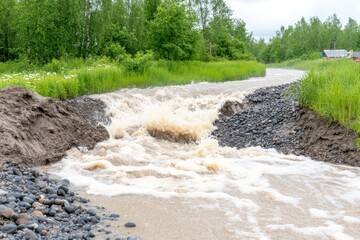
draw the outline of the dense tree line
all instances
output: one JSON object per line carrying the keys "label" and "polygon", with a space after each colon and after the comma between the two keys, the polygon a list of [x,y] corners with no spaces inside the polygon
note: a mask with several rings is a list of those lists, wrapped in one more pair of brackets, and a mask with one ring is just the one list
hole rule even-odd
{"label": "dense tree line", "polygon": [[213,58],[236,59],[248,59],[250,56],[248,52],[252,37],[247,33],[244,21],[232,18],[232,12],[223,0],[1,0],[0,9],[0,61],[19,59],[26,60],[32,63],[42,64],[55,59],[104,55],[117,60],[121,60],[126,56],[133,56],[140,52],[152,51],[155,57],[172,60],[209,60]]}
{"label": "dense tree line", "polygon": [[257,59],[267,63],[272,62],[279,62],[290,59],[297,58],[309,59],[314,58],[318,58],[321,52],[325,49],[331,49],[360,50],[360,26],[354,19],[350,18],[343,28],[341,22],[335,14],[327,18],[323,23],[319,18],[315,17],[311,18],[307,21],[303,18],[293,26],[283,27],[279,30],[273,38],[272,37],[267,45],[263,39],[259,40],[261,41],[253,42],[249,50],[255,55]]}

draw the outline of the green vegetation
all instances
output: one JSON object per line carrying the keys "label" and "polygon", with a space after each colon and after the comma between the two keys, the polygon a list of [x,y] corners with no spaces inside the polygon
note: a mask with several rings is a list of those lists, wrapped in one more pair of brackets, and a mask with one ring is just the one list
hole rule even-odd
{"label": "green vegetation", "polygon": [[268,67],[277,68],[287,68],[291,69],[308,70],[314,69],[321,70],[333,65],[336,64],[343,62],[348,62],[351,60],[347,59],[325,59],[325,58],[313,60],[303,60],[298,58],[294,58],[296,59],[287,60],[283,62],[267,64]]}
{"label": "green vegetation", "polygon": [[251,61],[255,59],[267,63],[283,63],[271,66],[292,67],[311,70],[298,89],[302,104],[312,108],[321,114],[359,131],[359,98],[356,94],[359,90],[359,66],[349,61],[332,61],[320,59],[320,52],[328,48],[360,49],[360,27],[356,21],[350,18],[344,28],[335,14],[322,23],[316,16],[307,21],[303,18],[293,26],[282,27],[267,44],[264,39],[256,40],[246,29],[246,24],[240,19],[234,19],[231,10],[223,0],[46,0],[2,0],[0,6],[0,88],[13,85],[19,85],[38,92],[42,95],[63,99],[85,94],[105,92],[125,87],[142,87],[189,83],[195,81],[225,81],[263,75],[265,71],[265,66]]}
{"label": "green vegetation", "polygon": [[240,19],[233,18],[232,11],[223,0],[67,0],[2,0],[0,6],[0,62],[20,59],[36,65],[42,65],[57,59],[87,58],[91,56],[106,56],[114,60],[121,61],[129,56],[134,56],[138,53],[152,51],[155,59],[212,61],[213,60],[255,60],[267,63],[282,62],[290,59],[299,58],[303,60],[319,58],[321,52],[325,49],[333,49],[360,50],[360,25],[350,17],[344,26],[335,14],[322,21],[317,17],[313,17],[308,20],[301,18],[296,24],[287,27],[281,26],[274,37],[270,39],[268,43],[263,39],[257,40],[247,31],[245,22]]}
{"label": "green vegetation", "polygon": [[356,148],[359,149],[360,149],[360,138],[357,138],[356,141]]}
{"label": "green vegetation", "polygon": [[[232,12],[223,0],[83,0],[0,0],[0,88],[13,85],[23,86],[43,95],[63,99],[85,94],[105,92],[125,87],[140,87],[189,83],[193,81],[222,81],[247,78],[253,76],[259,76],[265,74],[265,67],[255,62],[248,49],[253,38],[247,31],[243,20],[232,18]],[[241,62],[246,59],[251,62]]]}
{"label": "green vegetation", "polygon": [[134,56],[142,52],[152,51],[155,59],[178,60],[199,60],[204,61],[219,60],[239,60],[254,59],[249,55],[248,47],[253,38],[246,30],[243,20],[233,18],[231,9],[226,4],[224,0],[84,0],[1,0],[0,9],[0,62],[20,59],[31,64],[40,66],[50,62],[54,59],[88,58],[90,56],[106,56],[114,60],[121,61],[129,56]]}
{"label": "green vegetation", "polygon": [[[305,107],[310,108],[320,115],[325,117],[331,121],[335,121],[360,134],[360,66],[357,62],[347,59],[324,59],[310,60],[292,59],[281,63],[269,64],[270,67],[278,67],[308,70],[307,75],[301,80],[299,85],[294,89],[299,98],[300,104]],[[360,148],[360,139],[357,139],[357,144]]]}
{"label": "green vegetation", "polygon": [[269,43],[265,43],[263,39],[253,42],[249,46],[249,51],[255,56],[257,60],[267,63],[282,62],[286,60],[297,58],[304,60],[312,60],[320,58],[320,53],[325,49],[341,49],[359,51],[360,49],[360,25],[353,19],[350,17],[344,27],[335,14],[323,22],[317,17],[312,17],[307,21],[303,18],[294,25],[286,27],[282,26],[275,36],[270,39]]}
{"label": "green vegetation", "polygon": [[144,54],[129,60],[123,64],[113,62],[106,58],[95,59],[91,58],[87,60],[79,59],[73,59],[70,61],[61,61],[55,60],[39,68],[27,66],[24,72],[18,73],[19,67],[23,66],[21,62],[12,62],[0,63],[0,88],[17,85],[22,86],[39,93],[40,95],[63,99],[74,97],[80,95],[105,92],[114,90],[125,87],[141,87],[171,85],[177,84],[177,85],[200,81],[217,82],[232,80],[240,80],[255,76],[263,76],[265,73],[265,65],[249,61],[231,61],[211,62],[207,63],[198,61],[186,61],[178,62],[162,60],[163,61],[151,61],[149,55]]}
{"label": "green vegetation", "polygon": [[313,66],[304,79],[302,79],[297,90],[299,97],[300,104],[310,108],[319,114],[333,121],[336,121],[360,134],[360,64],[350,60],[324,61],[317,61],[319,60],[305,63],[308,67],[313,62]]}

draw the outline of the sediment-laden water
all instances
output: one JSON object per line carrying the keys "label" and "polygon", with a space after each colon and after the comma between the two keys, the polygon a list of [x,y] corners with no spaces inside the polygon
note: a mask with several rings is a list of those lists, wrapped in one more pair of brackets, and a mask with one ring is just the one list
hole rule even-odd
{"label": "sediment-laden water", "polygon": [[269,69],[266,77],[223,83],[200,83],[188,85],[146,89],[125,89],[117,92],[93,96],[106,102],[112,122],[107,128],[111,136],[110,140],[97,144],[94,150],[73,149],[68,152],[68,157],[51,167],[52,173],[69,180],[88,194],[99,196],[90,198],[96,203],[105,205],[112,211],[120,210],[126,220],[127,216],[138,224],[135,233],[147,239],[360,239],[360,169],[314,161],[306,157],[280,154],[273,150],[268,150],[257,147],[238,149],[219,146],[217,141],[209,137],[221,106],[227,100],[235,100],[241,102],[245,95],[256,88],[291,82],[300,78],[304,73],[300,71]]}

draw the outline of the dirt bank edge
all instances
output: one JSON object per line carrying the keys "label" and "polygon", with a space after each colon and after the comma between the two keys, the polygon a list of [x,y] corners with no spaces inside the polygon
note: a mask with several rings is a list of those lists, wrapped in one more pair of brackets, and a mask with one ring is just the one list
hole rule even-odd
{"label": "dirt bank edge", "polygon": [[320,160],[326,162],[345,164],[360,167],[360,152],[356,145],[356,139],[359,135],[336,122],[332,122],[309,109],[304,108],[299,111],[299,116],[296,122],[297,126],[301,127],[302,131],[302,137],[298,148],[301,154],[313,158],[311,159]]}
{"label": "dirt bank edge", "polygon": [[11,87],[0,90],[0,164],[10,160],[23,165],[32,166],[36,166],[48,164],[59,160],[64,157],[67,150],[73,147],[82,146],[92,149],[97,142],[103,141],[109,138],[108,131],[102,126],[92,126],[82,117],[78,113],[76,109],[65,105],[60,101],[42,97],[36,93],[32,92],[20,87]]}

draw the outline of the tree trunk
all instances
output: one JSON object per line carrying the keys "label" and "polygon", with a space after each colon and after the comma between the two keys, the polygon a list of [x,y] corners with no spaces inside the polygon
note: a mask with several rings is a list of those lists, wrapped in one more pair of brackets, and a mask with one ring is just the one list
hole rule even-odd
{"label": "tree trunk", "polygon": [[87,58],[90,52],[91,36],[91,6],[92,8],[91,0],[87,0],[86,12],[85,21],[85,48],[84,57]]}

